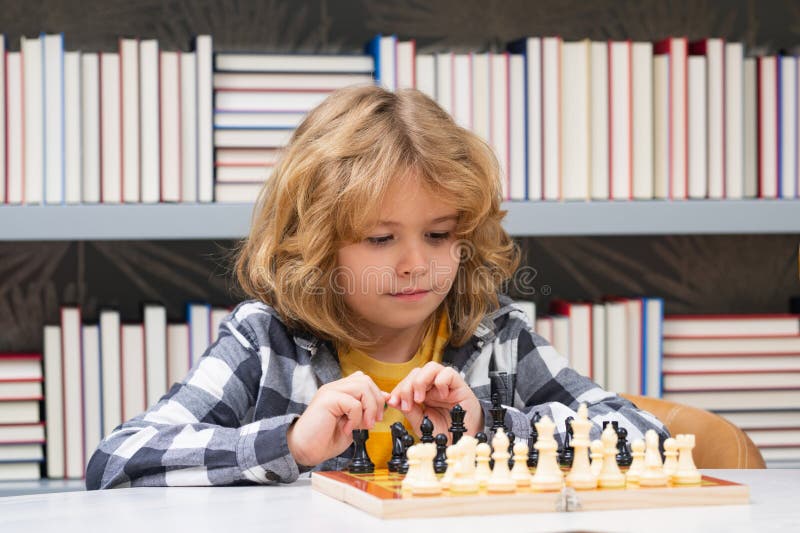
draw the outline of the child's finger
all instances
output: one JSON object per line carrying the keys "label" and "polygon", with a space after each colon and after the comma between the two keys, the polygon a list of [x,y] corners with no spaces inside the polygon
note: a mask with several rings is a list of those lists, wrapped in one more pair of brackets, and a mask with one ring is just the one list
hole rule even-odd
{"label": "child's finger", "polygon": [[418,371],[415,375],[412,382],[412,386],[414,391],[414,401],[417,403],[422,403],[425,399],[426,393],[431,387],[437,374],[445,367],[435,362],[429,362]]}
{"label": "child's finger", "polygon": [[434,385],[443,399],[447,397],[451,391],[460,387],[465,384],[460,375],[453,369],[449,367],[445,367],[438,373],[437,373],[434,379]]}
{"label": "child's finger", "polygon": [[389,402],[389,405],[404,412],[407,411],[414,402],[412,385],[414,377],[421,369],[415,368],[398,384],[392,392]]}

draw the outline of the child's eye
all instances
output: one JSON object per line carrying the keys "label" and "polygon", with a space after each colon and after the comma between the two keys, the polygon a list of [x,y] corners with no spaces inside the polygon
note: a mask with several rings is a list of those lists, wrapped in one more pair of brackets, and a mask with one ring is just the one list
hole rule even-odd
{"label": "child's eye", "polygon": [[447,232],[438,232],[436,233],[429,233],[429,237],[434,240],[438,240],[442,241],[448,239],[451,233]]}
{"label": "child's eye", "polygon": [[367,240],[370,244],[373,244],[379,246],[387,244],[393,237],[390,235],[386,236],[374,237],[368,237]]}

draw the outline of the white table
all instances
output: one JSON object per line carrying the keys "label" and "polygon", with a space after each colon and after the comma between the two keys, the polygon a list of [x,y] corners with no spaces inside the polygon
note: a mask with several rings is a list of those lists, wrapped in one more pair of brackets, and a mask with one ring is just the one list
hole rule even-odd
{"label": "white table", "polygon": [[68,492],[0,498],[0,532],[78,532],[153,533],[157,531],[235,533],[300,531],[309,533],[354,532],[385,533],[416,533],[420,531],[498,533],[508,531],[630,531],[667,532],[800,531],[800,470],[704,470],[705,474],[747,484],[751,490],[751,505],[689,507],[618,511],[501,515],[449,518],[398,520],[380,520],[347,505],[312,491],[308,478],[287,486],[208,488],[139,488],[89,492]]}

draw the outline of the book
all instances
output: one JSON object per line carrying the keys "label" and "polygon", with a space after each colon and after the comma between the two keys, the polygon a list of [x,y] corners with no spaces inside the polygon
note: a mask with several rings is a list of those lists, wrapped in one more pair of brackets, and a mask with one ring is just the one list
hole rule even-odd
{"label": "book", "polygon": [[40,422],[39,405],[39,400],[16,400],[14,401],[4,401],[0,402],[0,424],[22,424]]}
{"label": "book", "polygon": [[100,310],[99,322],[100,336],[101,377],[103,385],[102,390],[102,434],[107,435],[123,422],[122,408],[122,396],[121,391],[122,387],[121,360],[121,337],[120,316],[118,311],[109,309]]}
{"label": "book", "polygon": [[391,35],[385,36],[378,33],[366,46],[366,53],[372,56],[374,61],[375,82],[388,90],[393,91],[397,89],[396,66],[396,57],[397,35]]}
{"label": "book", "polygon": [[[84,450],[83,465],[86,465],[105,434],[102,432],[103,419],[102,391],[103,387],[101,372],[100,337],[100,329],[98,325],[82,325],[83,400],[84,442]],[[116,384],[109,384],[110,387]]]}
{"label": "book", "polygon": [[632,171],[632,198],[639,200],[650,200],[654,198],[653,134],[653,45],[648,42],[633,42],[631,46],[631,95],[632,103],[631,107],[632,121],[631,129]]}
{"label": "book", "polygon": [[42,355],[34,353],[0,353],[0,382],[7,381],[36,381],[42,379]]}
{"label": "book", "polygon": [[606,368],[605,372],[607,389],[614,392],[627,392],[636,393],[628,390],[628,375],[626,371],[629,351],[628,344],[628,321],[626,315],[626,304],[621,301],[605,301],[606,340]]}
{"label": "book", "polygon": [[659,399],[662,394],[663,326],[663,313],[664,303],[662,298],[642,298],[642,394]]}
{"label": "book", "polygon": [[[416,43],[414,39],[407,41],[398,41],[395,48],[396,60],[396,86],[398,89],[407,88],[414,88],[416,84],[415,80],[416,72],[415,60],[416,50]],[[366,76],[360,76],[365,79],[347,82],[343,80],[342,83],[349,85],[356,83],[362,84],[373,83],[373,80]],[[360,75],[349,75],[353,77],[357,77]]]}
{"label": "book", "polygon": [[65,52],[63,56],[64,60],[64,102],[63,165],[64,187],[64,203],[69,204],[79,204],[82,200],[83,167],[82,158],[82,139],[83,133],[81,125],[82,116],[81,61],[81,54],[77,52]]}
{"label": "book", "polygon": [[182,202],[191,203],[197,202],[198,198],[197,128],[197,88],[196,57],[194,52],[180,52],[180,132],[181,146],[180,150],[181,184],[180,198]]}
{"label": "book", "polygon": [[632,83],[631,60],[631,41],[612,41],[608,43],[609,49],[608,69],[609,73],[609,111],[610,199],[615,200],[632,200],[632,150],[633,140],[631,136],[632,104],[631,87]]}
{"label": "book", "polygon": [[525,86],[524,81],[525,71],[524,60],[522,56],[517,54],[510,54],[509,59],[509,103],[508,107],[509,117],[509,200],[522,201],[527,200],[526,151],[525,100]]}
{"label": "book", "polygon": [[664,40],[656,42],[654,46],[654,55],[667,55],[668,79],[669,122],[670,128],[669,148],[670,174],[670,199],[677,200],[687,199],[688,185],[687,150],[687,80],[688,60],[687,39],[683,37],[671,37]]}
{"label": "book", "polygon": [[592,377],[593,381],[603,388],[607,388],[607,336],[606,313],[605,305],[598,303],[592,304],[592,317],[591,315],[592,329],[591,337],[592,345]]}
{"label": "book", "polygon": [[707,156],[707,126],[706,56],[693,55],[688,58],[687,79],[688,94],[687,101],[688,112],[687,137],[688,197],[692,199],[703,199],[707,197],[710,177]]}
{"label": "book", "polygon": [[551,315],[549,318],[552,328],[551,343],[555,350],[566,358],[569,362],[571,367],[573,365],[570,329],[570,321],[569,317],[556,315]]}
{"label": "book", "polygon": [[39,461],[26,461],[24,462],[18,462],[0,463],[0,481],[13,481],[36,480],[41,479],[41,467]]}
{"label": "book", "polygon": [[44,125],[42,131],[44,136],[43,140],[44,204],[62,204],[65,200],[64,151],[64,116],[65,112],[64,101],[64,61],[63,34],[43,34],[41,38],[42,56],[42,96]]}
{"label": "book", "polygon": [[488,143],[490,139],[490,112],[491,102],[490,97],[491,93],[490,84],[490,62],[489,53],[473,53],[471,62],[472,66],[471,92],[472,96],[471,105],[471,110],[472,132]]}
{"label": "book", "polygon": [[215,130],[224,129],[293,129],[298,127],[307,114],[300,112],[233,112],[221,110],[217,110],[214,114],[214,126]]}
{"label": "book", "polygon": [[166,309],[161,305],[149,304],[144,306],[144,334],[145,350],[147,405],[155,405],[162,396],[166,393],[168,388],[167,377],[167,322]]}
{"label": "book", "polygon": [[262,188],[262,183],[254,182],[221,182],[214,185],[215,202],[220,203],[231,203],[254,204]]}
{"label": "book", "polygon": [[61,327],[54,325],[44,325],[43,353],[45,376],[45,425],[47,438],[46,443],[46,467],[47,477],[54,479],[64,477],[65,468],[64,447],[63,385],[62,372]]}
{"label": "book", "polygon": [[435,59],[432,54],[417,54],[416,58],[415,75],[416,88],[434,100],[436,99],[436,80]]}
{"label": "book", "polygon": [[65,478],[78,479],[83,478],[85,462],[85,438],[83,362],[82,358],[83,350],[82,337],[81,314],[80,307],[61,307],[61,337],[63,409]]}
{"label": "book", "polygon": [[769,410],[765,411],[727,411],[720,414],[725,418],[732,423],[743,430],[764,429],[797,428],[800,420],[800,410]]}
{"label": "book", "polygon": [[7,169],[6,150],[6,87],[5,85],[7,80],[6,65],[6,54],[5,35],[0,33],[0,75],[4,83],[0,83],[0,101],[5,105],[0,105],[0,205],[6,203],[6,194],[7,184],[6,173]]}
{"label": "book", "polygon": [[664,392],[663,399],[712,411],[742,410],[781,409],[800,409],[800,389],[793,390],[750,390],[694,392]]}
{"label": "book", "polygon": [[210,305],[203,303],[188,303],[186,313],[190,336],[190,358],[189,365],[191,369],[205,352],[210,343],[211,335],[210,329],[211,309]]}
{"label": "book", "polygon": [[754,198],[758,196],[758,103],[758,87],[757,64],[756,58],[745,58],[743,62],[744,80],[744,88],[743,92],[744,102],[744,173],[743,196],[747,198]]}
{"label": "book", "polygon": [[561,191],[562,176],[561,169],[561,153],[560,112],[561,108],[559,83],[561,78],[560,70],[561,62],[560,58],[562,41],[560,37],[544,37],[542,41],[542,154],[543,161],[542,180],[542,200],[561,200],[562,196]]}
{"label": "book", "polygon": [[510,200],[509,148],[509,53],[495,53],[490,55],[490,139],[499,163],[503,199]]}
{"label": "book", "polygon": [[330,93],[323,91],[281,91],[244,91],[227,90],[216,92],[216,108],[222,111],[243,112],[258,111],[271,112],[306,113],[321,103]]}
{"label": "book", "polygon": [[148,99],[150,97],[148,91],[150,82],[147,78],[152,60],[146,51],[155,41],[140,44],[139,40],[134,38],[120,38],[118,44],[120,67],[120,86],[122,146],[121,158],[122,168],[122,200],[127,203],[137,203],[142,199],[141,192],[144,187],[144,180],[152,169],[152,166],[140,167],[140,163],[147,163],[147,155],[144,151],[140,154],[140,147],[144,148],[153,141],[150,130],[140,132],[140,124],[145,130],[152,121],[154,110]]}
{"label": "book", "polygon": [[43,203],[44,189],[44,122],[43,37],[29,38],[22,36],[20,45],[22,64],[23,141],[24,199],[25,204],[39,204]]}
{"label": "book", "polygon": [[[720,390],[784,389],[797,387],[800,382],[800,371],[789,372],[785,371],[777,372],[752,371],[748,372],[683,373],[664,373],[664,389],[672,392],[687,391]],[[800,425],[800,417],[797,424]]]}
{"label": "book", "polygon": [[351,73],[372,74],[374,69],[374,62],[372,56],[365,54],[273,54],[218,52],[214,58],[214,67],[217,72],[260,72],[293,73],[303,72],[312,73]]}
{"label": "book", "polygon": [[99,203],[101,199],[101,133],[100,122],[101,118],[100,89],[100,59],[97,53],[82,53],[81,58],[81,119],[81,171],[82,175],[81,196],[83,203]]}
{"label": "book", "polygon": [[[212,135],[213,123],[213,79],[212,54],[213,44],[211,35],[199,35],[195,41],[195,67],[196,77],[197,141],[197,200],[202,203],[212,202],[214,198],[213,183],[213,139]],[[219,65],[220,59],[219,54],[216,59]]]}
{"label": "book", "polygon": [[457,124],[467,129],[472,129],[472,57],[468,54],[454,54],[452,66],[453,72],[453,117]]}
{"label": "book", "polygon": [[576,302],[570,302],[562,300],[553,300],[550,308],[551,312],[568,318],[569,334],[568,346],[569,351],[563,354],[569,357],[571,367],[580,374],[593,379],[593,373],[592,334],[593,330],[592,319],[592,305],[588,303]]}
{"label": "book", "polygon": [[5,110],[6,116],[5,139],[6,168],[5,201],[9,204],[20,204],[24,203],[25,187],[24,164],[24,116],[23,105],[22,60],[20,52],[5,52],[5,59],[6,70],[5,89],[6,103]]}
{"label": "book", "polygon": [[128,420],[146,411],[147,401],[146,360],[144,338],[144,329],[142,324],[122,324],[121,329],[121,374],[122,416],[123,420]]}
{"label": "book", "polygon": [[160,173],[161,177],[160,190],[160,202],[182,202],[181,193],[183,180],[181,167],[182,157],[181,151],[183,147],[181,139],[181,94],[180,53],[172,51],[161,51],[159,57],[159,75],[160,137]]}
{"label": "book", "polygon": [[779,144],[779,155],[778,186],[780,198],[793,199],[797,197],[798,189],[797,185],[798,175],[797,158],[798,138],[797,132],[798,122],[798,80],[797,57],[783,55],[778,58],[779,64],[778,96]]}
{"label": "book", "polygon": [[[359,85],[374,84],[372,74],[347,73],[316,73],[308,72],[286,73],[264,72],[255,73],[251,72],[238,73],[217,71],[213,75],[213,83],[214,89],[230,90],[256,90],[260,91],[277,90],[291,90],[332,91],[353,85]],[[412,85],[408,84],[409,77],[413,71],[409,72],[404,69],[402,84],[406,87],[413,87],[413,75],[411,79]],[[403,58],[403,62],[413,61],[413,56],[409,58]],[[398,43],[398,53],[401,45],[406,43]]]}
{"label": "book", "polygon": [[778,63],[778,58],[774,56],[757,58],[758,127],[758,197],[763,198],[778,198],[778,125],[777,79]]}
{"label": "book", "polygon": [[138,131],[140,136],[141,178],[141,203],[158,203],[161,198],[162,179],[161,170],[161,156],[162,144],[160,127],[161,121],[159,103],[159,42],[150,38],[139,43],[139,81],[141,105],[140,127]]}
{"label": "book", "polygon": [[712,355],[719,354],[723,355],[746,354],[795,354],[800,353],[800,335],[790,335],[788,336],[756,337],[691,337],[687,338],[675,337],[664,337],[664,353],[671,355]]}
{"label": "book", "polygon": [[435,64],[435,79],[436,95],[435,100],[446,112],[452,115],[453,111],[453,54],[448,52],[443,52],[434,54]]}
{"label": "book", "polygon": [[26,444],[0,444],[0,464],[11,462],[20,462],[29,461],[44,462],[44,455],[42,445],[34,443]]}
{"label": "book", "polygon": [[167,380],[168,384],[180,383],[188,374],[190,366],[190,351],[189,328],[188,324],[167,324]]}
{"label": "book", "polygon": [[664,200],[670,198],[671,180],[670,144],[671,140],[670,123],[670,104],[669,57],[663,54],[653,56],[653,144],[654,188],[653,193],[655,199]]}
{"label": "book", "polygon": [[742,199],[744,195],[744,141],[745,131],[744,108],[744,70],[743,43],[730,42],[725,44],[724,77],[724,136],[725,146],[724,150],[725,198],[730,199]]}
{"label": "book", "polygon": [[795,372],[800,370],[800,353],[794,354],[777,355],[744,353],[735,355],[721,354],[699,355],[672,355],[665,353],[662,365],[663,371],[665,375],[673,373],[714,372],[745,372],[758,371]]}
{"label": "book", "polygon": [[44,399],[43,392],[42,380],[30,381],[6,381],[0,380],[0,401],[19,400],[40,400]]}
{"label": "book", "polygon": [[252,128],[248,129],[216,129],[214,132],[214,146],[220,148],[281,148],[287,146],[293,134],[294,129],[261,129]]}
{"label": "book", "polygon": [[778,314],[768,315],[669,315],[664,318],[664,335],[668,337],[741,337],[774,336],[785,336],[800,335],[800,315]]}
{"label": "book", "polygon": [[590,165],[591,161],[590,148],[591,143],[590,132],[590,44],[588,40],[574,42],[563,42],[561,49],[561,101],[562,105],[561,114],[562,127],[561,132],[561,145],[570,149],[562,150],[562,159],[561,164],[563,181],[562,188],[563,200],[585,201],[589,199],[589,189],[591,170]]}
{"label": "book", "polygon": [[247,166],[272,166],[276,164],[281,154],[281,149],[275,148],[249,149],[232,148],[226,149],[218,148],[216,151],[216,167],[229,166],[236,166],[240,165]]}
{"label": "book", "polygon": [[40,422],[33,423],[17,424],[8,424],[0,425],[0,443],[5,444],[45,443],[45,430],[44,423]]}
{"label": "book", "polygon": [[264,165],[258,165],[250,166],[239,165],[235,166],[218,166],[216,170],[216,184],[229,183],[252,183],[263,184],[271,173],[272,167]]}
{"label": "book", "polygon": [[100,154],[101,172],[100,194],[102,203],[122,203],[121,167],[122,163],[121,144],[122,143],[120,102],[120,54],[103,52],[100,56],[100,137],[101,154]]}
{"label": "book", "polygon": [[[726,197],[725,158],[726,141],[725,136],[726,125],[725,120],[725,78],[726,52],[724,40],[717,38],[708,38],[689,43],[689,51],[692,56],[704,57],[705,61],[705,84],[706,90],[701,101],[694,101],[694,107],[700,106],[705,110],[704,115],[705,125],[702,144],[706,146],[707,164],[705,169],[707,186],[707,198],[721,199]],[[692,166],[691,152],[694,141],[691,137],[692,123],[697,119],[692,117],[692,104],[689,111],[690,130],[689,148],[690,152],[690,173]],[[689,92],[690,104],[693,97],[697,100],[699,95],[692,96],[692,87],[690,82]],[[693,180],[690,174],[690,187]],[[700,73],[694,73],[695,78]]]}

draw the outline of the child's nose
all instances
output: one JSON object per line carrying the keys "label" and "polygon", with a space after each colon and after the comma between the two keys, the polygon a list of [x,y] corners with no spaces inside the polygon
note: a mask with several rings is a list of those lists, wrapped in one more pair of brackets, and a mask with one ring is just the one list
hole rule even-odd
{"label": "child's nose", "polygon": [[405,275],[414,275],[419,276],[427,273],[429,267],[427,263],[429,258],[424,253],[421,245],[409,245],[403,252],[397,267],[398,273]]}

